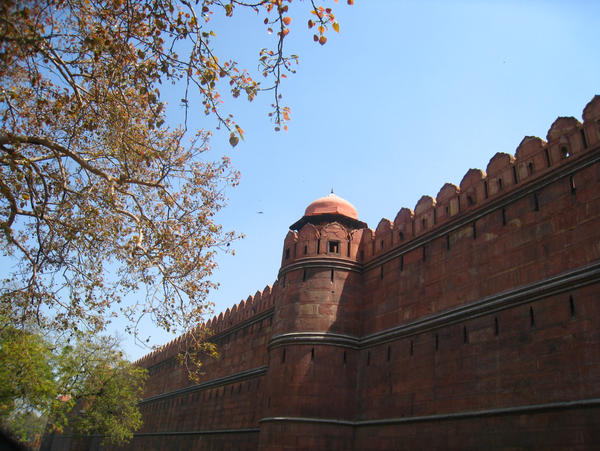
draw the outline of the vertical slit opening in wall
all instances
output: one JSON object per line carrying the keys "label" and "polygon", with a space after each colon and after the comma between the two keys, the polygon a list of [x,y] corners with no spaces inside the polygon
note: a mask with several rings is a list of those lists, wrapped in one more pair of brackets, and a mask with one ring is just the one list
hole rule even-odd
{"label": "vertical slit opening in wall", "polygon": [[433,223],[436,224],[437,224],[437,208],[434,208],[433,213]]}
{"label": "vertical slit opening in wall", "polygon": [[312,348],[311,349],[311,362],[313,362],[314,361],[315,353],[314,347]]}
{"label": "vertical slit opening in wall", "polygon": [[320,252],[320,239],[318,239],[317,242],[317,249],[316,253],[319,254]]}
{"label": "vertical slit opening in wall", "polygon": [[290,249],[288,248],[286,248],[285,253],[285,258],[286,260],[290,258]]}
{"label": "vertical slit opening in wall", "polygon": [[477,237],[477,234],[476,223],[475,220],[472,224],[472,234],[474,241]]}
{"label": "vertical slit opening in wall", "polygon": [[534,202],[534,211],[539,211],[539,197],[537,193],[535,193],[533,194]]}
{"label": "vertical slit opening in wall", "polygon": [[391,359],[391,346],[388,346],[387,349],[387,361],[389,362]]}
{"label": "vertical slit opening in wall", "polygon": [[427,226],[427,223],[426,218],[423,218],[422,221],[422,229],[425,230]]}
{"label": "vertical slit opening in wall", "polygon": [[384,277],[384,268],[383,263],[380,267],[380,279],[383,279]]}
{"label": "vertical slit opening in wall", "polygon": [[461,209],[461,198],[459,195],[457,198],[457,204],[458,210],[460,213]]}
{"label": "vertical slit opening in wall", "polygon": [[304,268],[303,273],[302,281],[305,282],[307,278],[307,270],[305,269]]}
{"label": "vertical slit opening in wall", "polygon": [[404,239],[404,235],[402,231],[399,232],[399,237],[400,241],[403,241]]}
{"label": "vertical slit opening in wall", "polygon": [[439,335],[437,334],[435,334],[435,351],[437,352],[439,349]]}
{"label": "vertical slit opening in wall", "polygon": [[347,360],[347,353],[345,350],[343,353],[343,362],[344,366],[346,366]]}
{"label": "vertical slit opening in wall", "polygon": [[472,196],[470,195],[468,195],[466,196],[468,205],[471,206],[475,204],[475,202]]}
{"label": "vertical slit opening in wall", "polygon": [[330,282],[333,283],[334,281],[334,269],[331,269],[330,274]]}
{"label": "vertical slit opening in wall", "polygon": [[338,254],[340,253],[340,242],[338,241],[329,241],[328,244],[328,248],[329,253]]}
{"label": "vertical slit opening in wall", "polygon": [[414,342],[412,339],[410,342],[410,356],[413,356],[414,354]]}
{"label": "vertical slit opening in wall", "polygon": [[488,187],[488,183],[486,179],[484,182],[484,197],[487,199],[489,196]]}
{"label": "vertical slit opening in wall", "polygon": [[503,189],[503,182],[502,178],[498,178],[498,187],[499,191],[502,191]]}
{"label": "vertical slit opening in wall", "polygon": [[370,366],[371,354],[369,350],[367,353],[367,366]]}
{"label": "vertical slit opening in wall", "polygon": [[588,144],[586,136],[584,129],[580,129],[581,138],[582,138],[583,147],[586,148],[588,147]]}
{"label": "vertical slit opening in wall", "polygon": [[422,261],[425,262],[426,260],[426,247],[427,246],[423,245],[422,250]]}
{"label": "vertical slit opening in wall", "polygon": [[297,243],[294,243],[294,250],[293,255],[294,253],[294,258],[298,257],[297,256]]}
{"label": "vertical slit opening in wall", "polygon": [[415,220],[411,221],[411,225],[412,233],[413,237],[415,234],[415,221],[413,221]]}
{"label": "vertical slit opening in wall", "polygon": [[574,177],[572,174],[569,178],[569,181],[571,194],[575,194],[576,190],[576,186],[575,182]]}
{"label": "vertical slit opening in wall", "polygon": [[304,255],[308,254],[307,253],[308,247],[309,246],[305,245],[303,251],[304,251]]}
{"label": "vertical slit opening in wall", "polygon": [[281,363],[285,363],[286,357],[286,350],[285,347],[282,351],[282,354]]}
{"label": "vertical slit opening in wall", "polygon": [[503,208],[501,209],[502,219],[502,225],[505,226],[506,224],[506,212],[505,208]]}
{"label": "vertical slit opening in wall", "polygon": [[350,257],[351,247],[351,243],[352,242],[348,241],[347,246],[347,256]]}
{"label": "vertical slit opening in wall", "polygon": [[549,152],[547,148],[544,149],[546,160],[547,166],[550,167],[551,165],[551,161]]}
{"label": "vertical slit opening in wall", "polygon": [[528,165],[528,173],[529,175],[533,175],[534,171],[534,166],[533,162],[529,162]]}
{"label": "vertical slit opening in wall", "polygon": [[570,312],[571,318],[575,318],[576,311],[575,308],[574,300],[571,294],[569,297],[569,302]]}
{"label": "vertical slit opening in wall", "polygon": [[494,335],[497,336],[499,335],[499,324],[498,319],[496,316],[494,319]]}
{"label": "vertical slit opening in wall", "polygon": [[468,334],[466,326],[463,326],[463,343],[468,343]]}
{"label": "vertical slit opening in wall", "polygon": [[404,256],[402,253],[399,258],[399,267],[400,271],[403,271],[404,263]]}
{"label": "vertical slit opening in wall", "polygon": [[530,307],[529,311],[530,321],[530,325],[531,327],[535,327],[535,318],[534,311],[532,307]]}
{"label": "vertical slit opening in wall", "polygon": [[380,245],[381,249],[384,249],[384,240],[380,240]]}
{"label": "vertical slit opening in wall", "polygon": [[446,244],[446,249],[449,250],[450,250],[450,236],[448,233],[445,238]]}
{"label": "vertical slit opening in wall", "polygon": [[285,289],[286,283],[286,274],[284,274],[282,282],[282,285]]}
{"label": "vertical slit opening in wall", "polygon": [[561,156],[564,159],[568,158],[572,155],[571,154],[567,147],[564,146],[560,148]]}
{"label": "vertical slit opening in wall", "polygon": [[512,167],[514,183],[516,184],[518,183],[517,170],[516,166],[514,166]]}

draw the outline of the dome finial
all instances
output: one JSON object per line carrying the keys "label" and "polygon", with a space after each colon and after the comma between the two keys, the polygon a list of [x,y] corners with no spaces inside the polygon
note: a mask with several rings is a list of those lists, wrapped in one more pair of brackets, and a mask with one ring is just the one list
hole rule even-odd
{"label": "dome finial", "polygon": [[331,191],[331,192],[329,193],[334,194],[334,190],[332,186]]}

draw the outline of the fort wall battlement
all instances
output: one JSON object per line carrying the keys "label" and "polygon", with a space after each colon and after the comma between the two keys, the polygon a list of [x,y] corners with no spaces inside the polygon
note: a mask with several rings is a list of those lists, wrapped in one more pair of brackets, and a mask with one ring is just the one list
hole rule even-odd
{"label": "fort wall battlement", "polygon": [[[206,334],[212,342],[216,344],[220,355],[217,360],[207,355],[201,370],[200,383],[210,379],[221,377],[253,368],[265,364],[266,353],[261,351],[268,339],[267,335],[271,324],[275,298],[279,284],[275,282],[272,286],[268,286],[211,319],[191,333]],[[178,363],[178,355],[183,352],[190,341],[188,335],[182,335],[135,362],[136,364],[148,369],[150,377],[146,387],[146,397],[156,396],[157,394],[180,389],[189,385],[187,369]]]}
{"label": "fort wall battlement", "polygon": [[[226,331],[260,314],[274,306],[274,296],[272,296],[272,290],[277,290],[277,282],[272,286],[266,286],[262,291],[258,291],[244,300],[213,317],[203,324],[199,326],[198,330],[201,334],[204,330],[211,335],[217,335]],[[182,335],[165,344],[134,362],[136,365],[148,367],[167,358],[170,358],[176,355],[181,351],[181,347],[186,341],[186,335]]]}

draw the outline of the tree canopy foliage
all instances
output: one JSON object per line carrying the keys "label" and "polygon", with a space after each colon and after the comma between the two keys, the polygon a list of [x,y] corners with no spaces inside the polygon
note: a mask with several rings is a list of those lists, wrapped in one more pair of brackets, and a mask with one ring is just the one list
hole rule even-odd
{"label": "tree canopy foliage", "polygon": [[[224,187],[238,184],[238,173],[231,168],[228,157],[208,158],[209,129],[188,130],[187,111],[196,107],[187,101],[193,89],[201,96],[201,110],[230,131],[229,142],[234,147],[243,137],[243,130],[221,106],[223,89],[236,97],[243,93],[250,101],[263,90],[274,93],[271,116],[278,130],[289,118],[289,108],[280,105],[280,80],[297,61],[297,56],[284,54],[283,44],[289,32],[288,0],[237,1],[199,0],[193,3],[186,0],[7,0],[0,5],[0,218],[4,253],[15,262],[14,270],[1,286],[2,314],[15,325],[31,317],[53,331],[102,331],[111,315],[124,315],[130,320],[129,327],[132,332],[144,314],[165,330],[182,332],[198,324],[207,310],[206,295],[214,286],[210,279],[216,250],[227,248],[239,235],[224,231],[214,220],[214,214],[225,205]],[[215,54],[211,47],[216,34],[211,28],[211,15],[221,12],[230,17],[240,8],[254,9],[269,30],[277,30],[273,49],[258,50],[259,74],[268,81],[262,85],[232,59]],[[168,125],[165,103],[161,99],[161,88],[170,82],[180,86],[187,119],[178,128]],[[340,31],[332,11],[310,1],[308,27],[316,30],[314,41],[325,44],[327,27]],[[148,295],[140,302],[114,310],[125,294],[145,288]]]}
{"label": "tree canopy foliage", "polygon": [[115,341],[107,338],[96,339],[89,337],[74,340],[74,344],[60,340],[47,340],[38,332],[5,326],[0,331],[0,423],[21,441],[30,445],[37,445],[45,432],[68,430],[77,434],[98,434],[104,436],[106,442],[122,443],[130,439],[133,433],[141,424],[141,415],[137,404],[142,395],[146,371],[127,362],[117,348]]}

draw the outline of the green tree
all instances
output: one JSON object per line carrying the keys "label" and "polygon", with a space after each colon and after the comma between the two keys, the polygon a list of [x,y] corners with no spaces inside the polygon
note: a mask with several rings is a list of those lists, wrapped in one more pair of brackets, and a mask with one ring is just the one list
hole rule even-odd
{"label": "green tree", "polygon": [[77,434],[100,434],[106,442],[120,444],[130,439],[142,422],[138,404],[143,392],[146,371],[127,362],[118,350],[114,340],[103,338],[93,340],[89,338],[76,339],[74,345],[62,343],[52,348],[49,342],[38,333],[5,326],[0,330],[0,422],[21,441],[30,445],[37,445],[45,431],[62,431],[66,429]]}
{"label": "green tree", "polygon": [[0,330],[0,424],[6,429],[12,432],[18,440],[31,444],[39,440],[45,426],[45,414],[50,411],[57,396],[57,389],[54,377],[53,366],[53,354],[47,342],[38,335],[5,325]]}

